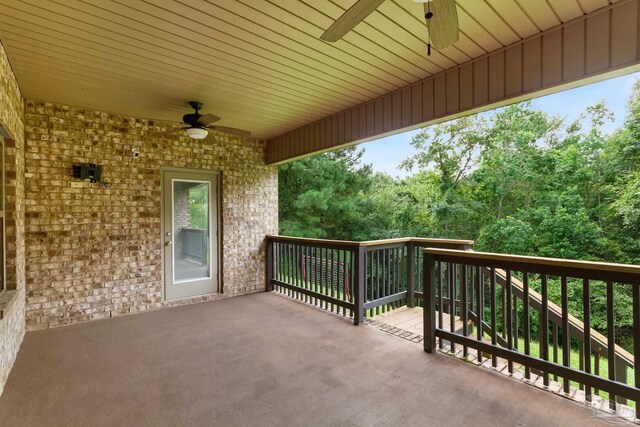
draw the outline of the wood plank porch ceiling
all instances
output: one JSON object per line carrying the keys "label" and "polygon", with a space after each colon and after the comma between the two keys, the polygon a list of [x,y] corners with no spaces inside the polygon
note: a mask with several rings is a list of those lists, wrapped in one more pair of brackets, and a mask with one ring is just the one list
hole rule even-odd
{"label": "wood plank porch ceiling", "polygon": [[194,98],[205,103],[205,110],[222,117],[221,125],[251,130],[257,138],[267,139],[408,85],[608,5],[610,0],[457,0],[461,32],[460,41],[428,58],[425,49],[427,30],[421,15],[421,5],[408,0],[387,0],[361,24],[337,43],[329,44],[318,39],[323,31],[352,4],[352,0],[0,0],[0,35],[25,97],[160,120],[177,121],[189,108],[185,102]]}

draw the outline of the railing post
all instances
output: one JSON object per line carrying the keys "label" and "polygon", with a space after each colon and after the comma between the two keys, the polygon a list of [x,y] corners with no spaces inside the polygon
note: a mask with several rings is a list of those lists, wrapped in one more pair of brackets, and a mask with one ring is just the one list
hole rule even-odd
{"label": "railing post", "polygon": [[355,308],[354,315],[354,324],[357,325],[364,323],[365,284],[366,278],[365,251],[366,251],[365,247],[360,245],[354,250],[355,260],[355,269],[356,277],[354,303]]}
{"label": "railing post", "polygon": [[266,242],[266,266],[265,270],[266,286],[266,291],[268,292],[273,291],[273,286],[272,282],[273,276],[273,240],[267,237]]}
{"label": "railing post", "polygon": [[424,305],[423,309],[424,345],[424,350],[429,353],[436,351],[436,342],[435,303],[436,296],[435,293],[435,255],[424,252],[423,273],[423,291]]}
{"label": "railing post", "polygon": [[415,243],[410,240],[407,244],[407,294],[406,301],[407,307],[415,307],[415,286],[414,282],[415,266]]}

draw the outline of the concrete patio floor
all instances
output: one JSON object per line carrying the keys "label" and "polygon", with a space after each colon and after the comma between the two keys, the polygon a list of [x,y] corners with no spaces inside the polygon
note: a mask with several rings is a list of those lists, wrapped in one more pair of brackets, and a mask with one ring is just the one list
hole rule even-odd
{"label": "concrete patio floor", "polygon": [[581,405],[441,354],[425,354],[417,345],[365,325],[358,327],[339,317],[274,294],[259,294],[179,307],[149,313],[30,333],[27,335],[0,401],[0,426],[133,426],[152,425],[287,426],[291,425],[328,426],[414,425],[419,426],[512,426],[593,425],[592,411]]}

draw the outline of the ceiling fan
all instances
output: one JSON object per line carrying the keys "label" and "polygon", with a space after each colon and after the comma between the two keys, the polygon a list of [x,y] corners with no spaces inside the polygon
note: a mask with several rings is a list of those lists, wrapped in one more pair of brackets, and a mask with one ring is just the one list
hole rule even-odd
{"label": "ceiling fan", "polygon": [[204,139],[208,134],[208,130],[213,130],[234,135],[246,137],[250,137],[251,133],[248,131],[229,127],[219,126],[215,126],[212,124],[222,119],[220,117],[209,113],[204,115],[199,113],[203,106],[202,102],[190,101],[189,104],[195,111],[194,113],[186,114],[182,117],[182,121],[189,126],[170,129],[159,134],[166,134],[186,130],[187,135],[194,139]]}
{"label": "ceiling fan", "polygon": [[[457,11],[455,0],[412,0],[418,3],[424,3],[424,16],[428,30],[429,38],[427,45],[429,55],[431,52],[431,48],[438,50],[442,49],[455,43],[459,38],[459,27]],[[335,42],[341,38],[350,31],[381,5],[386,0],[358,0],[337,19],[322,35],[320,39],[330,42]]]}

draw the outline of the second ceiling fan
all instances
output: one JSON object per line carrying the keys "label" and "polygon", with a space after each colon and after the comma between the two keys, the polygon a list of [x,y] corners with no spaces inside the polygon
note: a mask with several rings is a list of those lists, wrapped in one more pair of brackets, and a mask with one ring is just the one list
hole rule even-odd
{"label": "second ceiling fan", "polygon": [[[455,43],[459,38],[459,27],[457,11],[455,0],[412,0],[418,3],[424,3],[424,14],[429,36],[427,43],[429,55],[432,47],[437,50],[442,49]],[[358,0],[347,10],[322,34],[321,39],[330,42],[336,42],[350,31],[381,5],[386,0]]]}

